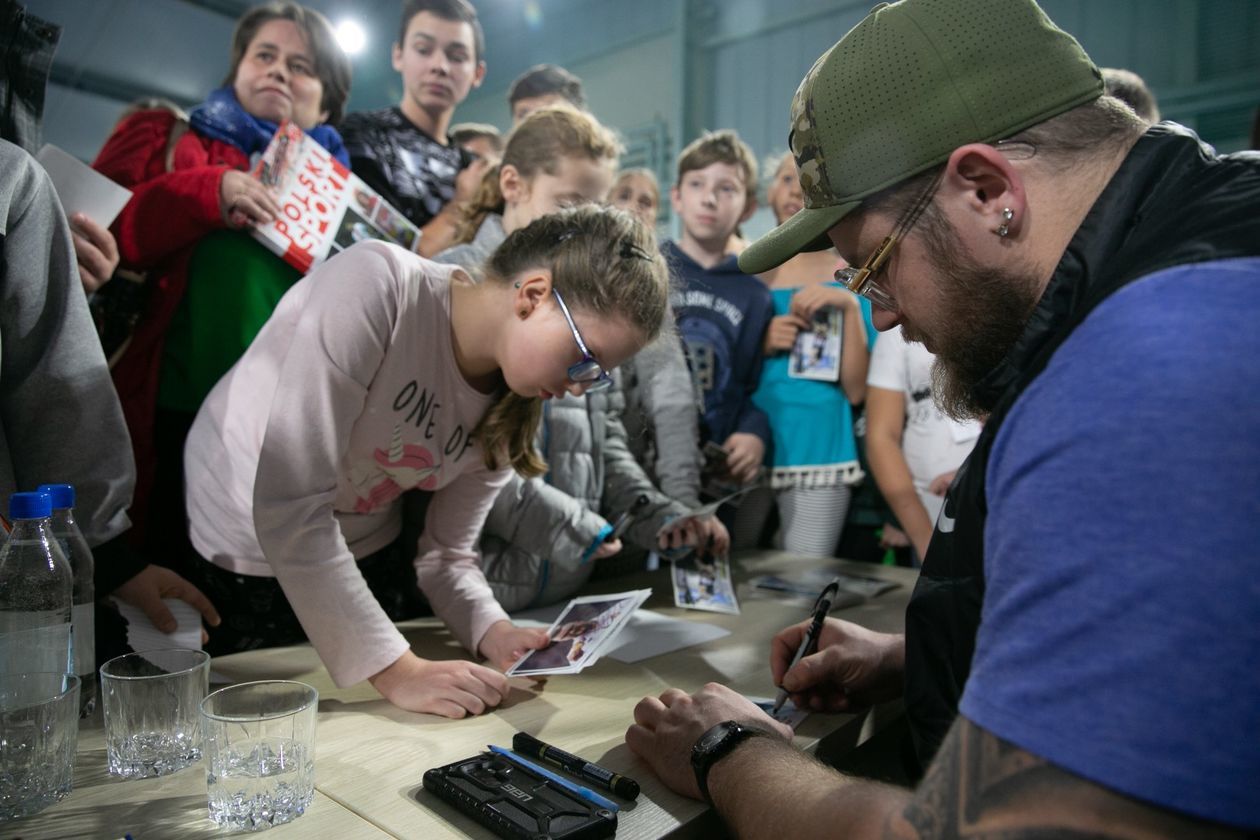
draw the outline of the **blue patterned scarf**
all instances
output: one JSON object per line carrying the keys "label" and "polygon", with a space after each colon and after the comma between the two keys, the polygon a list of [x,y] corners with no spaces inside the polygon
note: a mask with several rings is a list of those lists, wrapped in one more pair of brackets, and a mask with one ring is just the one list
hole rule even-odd
{"label": "blue patterned scarf", "polygon": [[[211,91],[205,102],[190,111],[190,126],[198,134],[233,145],[249,156],[264,151],[278,128],[278,124],[252,116],[241,106],[231,85]],[[331,125],[321,124],[305,132],[345,166],[349,167],[349,157],[339,133]]]}

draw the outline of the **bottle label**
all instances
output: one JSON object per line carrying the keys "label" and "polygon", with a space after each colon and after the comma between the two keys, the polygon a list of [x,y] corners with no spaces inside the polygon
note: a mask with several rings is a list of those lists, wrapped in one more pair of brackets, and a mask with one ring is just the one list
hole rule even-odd
{"label": "bottle label", "polygon": [[39,672],[70,673],[73,666],[71,624],[65,620],[65,613],[60,611],[8,612],[0,614],[0,673]]}
{"label": "bottle label", "polygon": [[74,643],[74,673],[80,676],[95,673],[94,605],[92,601],[72,606],[72,619]]}

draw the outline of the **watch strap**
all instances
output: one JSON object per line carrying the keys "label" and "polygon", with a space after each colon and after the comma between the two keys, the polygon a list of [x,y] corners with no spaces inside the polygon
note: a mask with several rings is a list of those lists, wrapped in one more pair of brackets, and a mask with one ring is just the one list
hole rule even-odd
{"label": "watch strap", "polygon": [[711,727],[692,747],[691,762],[699,790],[705,802],[712,806],[713,802],[708,787],[708,777],[710,769],[718,760],[732,751],[740,744],[751,738],[769,734],[760,729],[729,720]]}

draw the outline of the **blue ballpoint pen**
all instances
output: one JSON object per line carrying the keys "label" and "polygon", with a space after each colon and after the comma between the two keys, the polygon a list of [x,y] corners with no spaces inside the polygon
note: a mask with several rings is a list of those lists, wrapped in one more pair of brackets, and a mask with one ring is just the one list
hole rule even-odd
{"label": "blue ballpoint pen", "polygon": [[577,784],[556,774],[549,770],[534,763],[512,751],[496,745],[487,745],[488,749],[494,753],[500,755],[518,765],[559,784],[566,789],[594,803],[615,813],[619,810],[619,805],[587,788]]}

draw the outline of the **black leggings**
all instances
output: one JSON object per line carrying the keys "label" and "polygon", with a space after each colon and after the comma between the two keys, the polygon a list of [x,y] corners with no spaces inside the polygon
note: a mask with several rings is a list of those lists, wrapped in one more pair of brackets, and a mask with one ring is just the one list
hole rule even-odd
{"label": "black leggings", "polygon": [[[216,607],[222,619],[220,626],[208,628],[209,641],[204,648],[212,655],[221,655],[262,648],[296,644],[307,640],[307,636],[276,578],[245,575],[223,569],[197,556],[191,569],[193,581]],[[414,552],[414,541],[409,541],[410,551],[404,551],[401,539],[357,562],[358,567],[372,592],[391,620],[398,621],[433,615],[432,610],[418,588],[411,557]]]}

